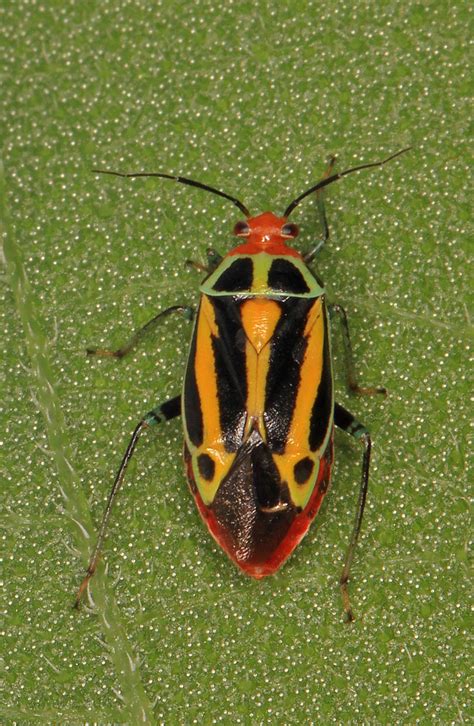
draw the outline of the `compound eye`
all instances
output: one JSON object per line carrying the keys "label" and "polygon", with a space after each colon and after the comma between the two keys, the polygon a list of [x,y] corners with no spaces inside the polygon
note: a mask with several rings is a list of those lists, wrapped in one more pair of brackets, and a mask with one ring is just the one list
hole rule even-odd
{"label": "compound eye", "polygon": [[250,233],[250,229],[248,224],[244,221],[239,221],[241,222],[237,222],[234,228],[233,234],[236,236],[248,236]]}
{"label": "compound eye", "polygon": [[292,223],[288,223],[283,226],[281,230],[281,234],[286,237],[295,238],[299,233],[299,229],[297,225]]}

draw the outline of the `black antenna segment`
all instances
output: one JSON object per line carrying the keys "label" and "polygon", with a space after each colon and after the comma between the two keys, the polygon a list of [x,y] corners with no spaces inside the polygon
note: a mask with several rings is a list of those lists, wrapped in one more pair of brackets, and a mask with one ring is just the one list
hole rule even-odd
{"label": "black antenna segment", "polygon": [[351,168],[339,173],[330,176],[322,180],[304,192],[290,203],[290,204],[285,211],[283,216],[287,218],[300,203],[305,198],[311,194],[351,173],[361,170],[370,168],[379,167],[385,164],[411,149],[413,147],[406,147],[387,158],[381,161],[366,164]]}
{"label": "black antenna segment", "polygon": [[250,213],[244,204],[237,199],[215,188],[189,178],[161,173],[147,173],[143,172],[133,173],[124,173],[100,169],[92,169],[93,173],[105,174],[128,178],[143,177],[157,177],[171,180],[207,191],[227,199],[237,206],[247,219],[250,217]]}

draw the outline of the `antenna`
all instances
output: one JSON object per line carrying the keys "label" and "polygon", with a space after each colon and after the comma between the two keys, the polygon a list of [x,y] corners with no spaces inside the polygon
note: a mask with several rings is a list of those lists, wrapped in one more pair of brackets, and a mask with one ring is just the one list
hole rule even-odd
{"label": "antenna", "polygon": [[379,162],[375,162],[366,164],[351,168],[340,173],[327,177],[308,189],[290,203],[290,204],[285,211],[283,216],[288,217],[292,212],[301,202],[305,198],[311,194],[351,173],[361,170],[381,166],[385,164],[411,149],[413,147],[406,147],[387,158]]}
{"label": "antenna", "polygon": [[128,178],[141,177],[157,177],[172,180],[187,185],[202,189],[227,199],[237,206],[247,219],[250,217],[250,213],[243,203],[242,203],[237,199],[215,188],[197,181],[184,177],[162,173],[147,173],[143,172],[133,173],[124,173],[100,169],[92,169],[93,173],[105,174]]}

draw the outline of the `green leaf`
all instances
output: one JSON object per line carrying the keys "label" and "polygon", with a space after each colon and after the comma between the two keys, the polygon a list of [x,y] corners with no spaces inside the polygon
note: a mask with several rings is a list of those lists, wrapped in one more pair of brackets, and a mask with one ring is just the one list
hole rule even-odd
{"label": "green leaf", "polygon": [[[45,723],[459,723],[470,721],[466,691],[468,491],[468,289],[468,138],[467,5],[442,2],[373,3],[247,2],[76,3],[6,4],[2,20],[4,47],[1,216],[6,268],[2,313],[3,449],[4,691],[0,706],[2,722]],[[118,346],[158,311],[176,303],[196,304],[199,275],[184,266],[185,259],[203,260],[208,245],[225,254],[238,213],[227,201],[159,179],[127,180],[93,176],[91,168],[181,173],[238,196],[255,214],[268,208],[278,212],[320,177],[329,154],[337,152],[339,169],[380,159],[409,144],[414,150],[382,169],[355,174],[326,190],[331,239],[315,263],[333,299],[347,308],[360,382],[388,387],[388,399],[354,399],[345,392],[339,331],[334,328],[338,399],[371,429],[375,445],[368,503],[349,588],[357,622],[344,626],[338,581],[355,511],[361,452],[357,444],[337,432],[333,486],[308,536],[277,576],[256,582],[240,575],[206,533],[188,492],[183,472],[179,421],[144,436],[115,507],[101,567],[91,584],[92,600],[79,612],[72,609],[113,478],[135,423],[154,405],[179,392],[190,332],[186,321],[171,319],[125,360],[87,358],[87,345]],[[318,237],[316,208],[309,199],[291,217],[301,227],[300,249],[308,249]]]}

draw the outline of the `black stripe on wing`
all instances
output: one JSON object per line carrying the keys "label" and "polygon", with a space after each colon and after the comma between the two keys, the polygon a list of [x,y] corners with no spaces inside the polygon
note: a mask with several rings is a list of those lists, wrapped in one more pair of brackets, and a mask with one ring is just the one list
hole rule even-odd
{"label": "black stripe on wing", "polygon": [[239,310],[241,301],[235,299],[231,296],[209,297],[214,310],[215,318],[219,336],[212,338],[219,404],[220,422],[225,448],[228,452],[234,452],[241,446],[247,414],[246,408],[247,394],[246,362],[245,355],[245,334],[242,327]]}
{"label": "black stripe on wing", "polygon": [[[201,446],[203,439],[203,419],[201,403],[196,377],[196,364],[195,366],[197,339],[197,324],[193,334],[188,360],[185,377],[184,388],[184,412],[186,427],[190,440],[195,447]],[[197,317],[199,319],[200,310]]]}
{"label": "black stripe on wing", "polygon": [[288,300],[280,302],[282,313],[271,342],[271,354],[266,388],[265,409],[264,417],[267,437],[267,443],[271,451],[278,453],[283,453],[291,423],[299,387],[301,367],[307,346],[307,342],[304,333],[308,315],[314,303],[314,299],[300,299],[292,298]]}
{"label": "black stripe on wing", "polygon": [[327,312],[325,309],[325,332],[323,348],[323,366],[317,395],[313,406],[310,424],[309,443],[311,451],[316,451],[322,444],[326,435],[332,412],[333,401],[332,396],[332,385],[333,387],[331,364],[329,337],[329,330],[327,318]]}

